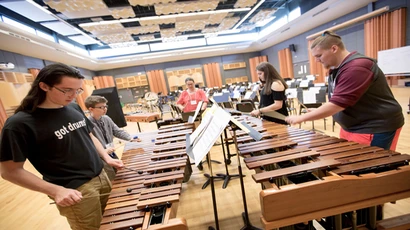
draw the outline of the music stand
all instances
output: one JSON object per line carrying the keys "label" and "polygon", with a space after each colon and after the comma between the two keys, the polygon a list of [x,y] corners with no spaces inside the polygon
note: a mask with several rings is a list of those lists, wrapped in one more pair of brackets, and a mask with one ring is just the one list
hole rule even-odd
{"label": "music stand", "polygon": [[[303,107],[307,112],[308,108],[317,108],[321,106],[322,104],[326,102],[326,93],[325,88],[319,87],[311,87],[307,90],[303,90],[300,88],[297,89],[297,99],[299,104],[300,104],[299,109],[299,113],[300,115]],[[314,125],[314,121],[312,121],[312,131],[323,132],[315,129]],[[299,128],[302,127],[300,123]],[[325,127],[326,130],[326,124],[324,127]]]}
{"label": "music stand", "polygon": [[[238,169],[241,187],[241,191],[243,202],[244,208],[244,212],[242,213],[242,217],[244,222],[244,226],[240,229],[243,230],[259,230],[259,228],[255,227],[250,223],[247,206],[245,190],[242,170],[241,163],[239,155],[239,149],[237,149],[238,153],[237,155],[238,163]],[[236,134],[236,130],[242,130],[249,134],[249,135],[257,141],[261,140],[262,136],[261,134],[252,128],[244,122],[241,123],[235,119],[231,118],[230,125],[232,129],[233,134],[233,138],[236,147],[238,146],[237,141]]]}
{"label": "music stand", "polygon": [[[186,151],[189,156],[194,159],[196,166],[202,161],[203,157],[207,156],[208,164],[209,169],[210,167],[210,180],[213,203],[215,221],[216,225],[216,229],[219,230],[219,224],[218,220],[216,200],[214,184],[214,178],[211,161],[210,150],[217,139],[225,128],[229,122],[231,115],[223,110],[222,108],[218,107],[214,103],[214,105],[205,115],[201,123],[195,131],[190,135],[187,134],[187,142]],[[213,227],[209,227],[209,229],[214,229]]]}
{"label": "music stand", "polygon": [[[222,179],[224,182],[222,186],[222,187],[224,190],[227,186],[230,180],[232,179],[240,176],[241,175],[237,174],[230,175],[228,169],[227,164],[228,166],[228,161],[225,154],[225,150],[224,143],[222,135],[221,136],[221,146],[222,148],[225,165],[225,174],[219,173],[215,174],[217,175],[212,178],[215,179]],[[204,174],[204,176],[208,178],[204,184],[203,183],[202,189],[204,189],[209,185],[211,178],[212,177],[208,174]],[[225,128],[224,131],[225,138],[227,138],[227,133]]]}

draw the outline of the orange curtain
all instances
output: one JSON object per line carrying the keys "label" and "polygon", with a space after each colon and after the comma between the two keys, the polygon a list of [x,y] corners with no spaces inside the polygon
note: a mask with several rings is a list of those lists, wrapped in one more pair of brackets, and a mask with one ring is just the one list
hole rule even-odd
{"label": "orange curtain", "polygon": [[278,51],[280,70],[281,71],[279,71],[282,78],[294,78],[293,64],[291,52],[289,48],[288,48]]}
{"label": "orange curtain", "polygon": [[7,116],[6,111],[2,103],[1,98],[0,101],[0,133],[1,135],[1,131],[4,126],[5,123],[7,119]]}
{"label": "orange curtain", "polygon": [[208,88],[213,87],[222,87],[222,79],[220,71],[220,67],[219,63],[207,63],[209,64],[204,64],[203,68],[204,66],[205,77],[207,85],[206,85]]}
{"label": "orange curtain", "polygon": [[112,76],[96,76],[94,77],[93,78],[95,87],[97,88],[95,89],[107,88],[111,87],[115,87],[115,85],[114,80]]}
{"label": "orange curtain", "polygon": [[324,67],[321,63],[316,61],[314,57],[312,56],[310,47],[314,40],[309,40],[308,43],[308,52],[310,68],[310,73],[311,75],[315,75],[316,78],[314,82],[317,83],[324,83],[325,81],[325,76],[329,75],[328,74],[328,69],[324,68]]}
{"label": "orange curtain", "polygon": [[251,78],[252,82],[256,82],[260,80],[259,79],[256,73],[256,67],[259,63],[263,62],[267,62],[268,61],[267,56],[257,56],[259,57],[250,58],[249,60],[249,64],[250,68]]}
{"label": "orange curtain", "polygon": [[406,8],[402,8],[391,12],[389,12],[374,18],[365,21],[364,27],[365,49],[365,55],[377,59],[377,55],[378,51],[383,50],[401,47],[405,45],[406,37]]}
{"label": "orange curtain", "polygon": [[[378,51],[395,48],[401,47],[406,45],[406,8],[402,8],[391,12],[389,12],[374,18],[365,21],[364,28],[365,51],[365,55],[373,58],[377,59]],[[399,76],[389,76],[390,85],[397,85],[398,80]]]}
{"label": "orange curtain", "polygon": [[147,73],[150,89],[151,92],[153,92],[157,93],[162,92],[162,95],[166,95],[168,94],[168,90],[166,86],[164,74],[163,70],[151,70],[153,71],[148,71]]}
{"label": "orange curtain", "polygon": [[34,68],[30,68],[28,69],[29,73],[33,75],[33,79],[35,79],[40,71],[40,69]]}

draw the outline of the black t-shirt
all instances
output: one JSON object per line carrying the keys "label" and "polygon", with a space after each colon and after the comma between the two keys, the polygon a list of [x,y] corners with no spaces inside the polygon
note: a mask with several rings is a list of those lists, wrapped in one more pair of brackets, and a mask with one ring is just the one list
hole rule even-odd
{"label": "black t-shirt", "polygon": [[[267,95],[264,94],[262,89],[260,96],[261,101],[260,102],[260,108],[263,108],[268,106],[274,103],[275,100],[279,100],[283,101],[282,106],[280,109],[276,110],[278,112],[284,115],[284,116],[288,116],[289,115],[287,109],[286,102],[286,98],[285,91],[276,91],[272,90],[271,94]],[[270,117],[264,116],[262,116],[264,120],[266,120],[282,124],[287,124],[285,121]]]}
{"label": "black t-shirt", "polygon": [[89,134],[93,128],[92,123],[87,119],[82,111],[77,104],[73,104],[57,109],[47,109],[37,108],[35,112],[31,114],[26,112],[19,112],[8,119],[5,124],[2,133],[0,145],[0,161],[5,161],[24,162],[27,158],[37,170],[43,175],[43,180],[69,188],[77,188],[99,174],[103,168],[103,164]]}

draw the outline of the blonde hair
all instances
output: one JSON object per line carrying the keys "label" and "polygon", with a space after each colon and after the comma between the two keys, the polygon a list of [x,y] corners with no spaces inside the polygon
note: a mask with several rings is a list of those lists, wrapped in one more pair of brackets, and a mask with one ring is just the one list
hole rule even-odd
{"label": "blonde hair", "polygon": [[342,41],[340,36],[335,33],[331,31],[325,31],[322,35],[316,38],[313,42],[310,48],[313,49],[317,46],[321,48],[322,49],[329,49],[334,45],[335,45],[342,49],[345,49],[344,43]]}

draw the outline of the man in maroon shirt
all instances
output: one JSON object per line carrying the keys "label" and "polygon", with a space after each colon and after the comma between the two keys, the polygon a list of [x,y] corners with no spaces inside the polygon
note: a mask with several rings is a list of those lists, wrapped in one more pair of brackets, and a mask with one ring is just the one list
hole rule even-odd
{"label": "man in maroon shirt", "polygon": [[340,137],[347,140],[369,145],[373,146],[377,146],[387,149],[395,150],[397,142],[401,129],[404,124],[404,119],[401,107],[394,97],[388,85],[384,74],[378,66],[375,60],[355,52],[350,52],[346,50],[340,36],[332,32],[326,31],[312,43],[311,47],[312,55],[327,68],[329,68],[328,93],[329,101],[317,109],[303,115],[297,116],[290,116],[285,119],[290,124],[298,124],[305,121],[310,121],[324,118],[332,115],[334,120],[341,126]]}

